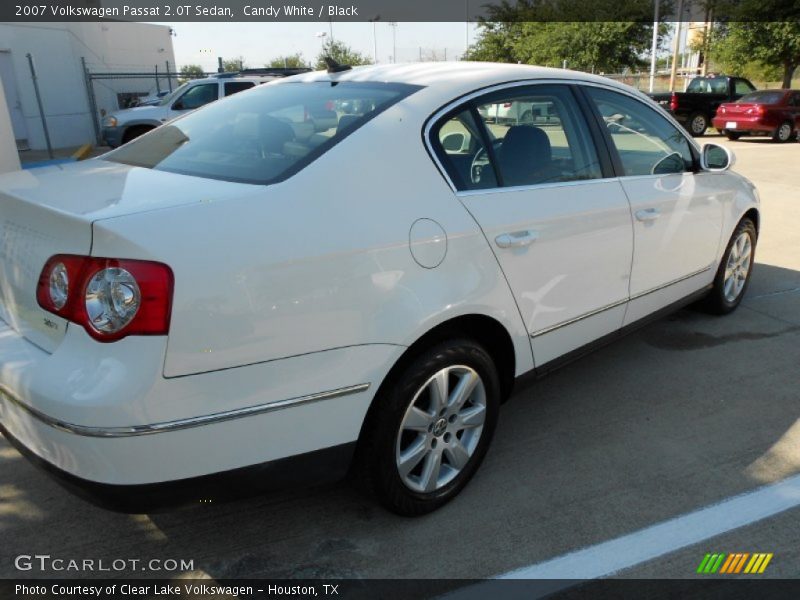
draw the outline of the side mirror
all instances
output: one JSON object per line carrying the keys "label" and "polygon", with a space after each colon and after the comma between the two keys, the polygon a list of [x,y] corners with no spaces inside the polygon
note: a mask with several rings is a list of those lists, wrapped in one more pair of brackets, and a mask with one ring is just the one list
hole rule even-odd
{"label": "side mirror", "polygon": [[706,171],[717,172],[725,171],[731,168],[735,162],[735,156],[728,148],[714,144],[707,144],[702,148],[701,157],[701,168]]}

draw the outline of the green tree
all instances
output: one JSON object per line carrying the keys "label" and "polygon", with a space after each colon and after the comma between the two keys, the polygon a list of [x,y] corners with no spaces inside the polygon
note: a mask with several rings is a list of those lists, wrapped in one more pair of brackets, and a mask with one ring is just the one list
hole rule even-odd
{"label": "green tree", "polygon": [[[652,4],[636,0],[594,0],[590,5],[584,0],[519,0],[513,4],[506,1],[486,7],[487,16],[480,21],[478,41],[467,51],[465,59],[545,65],[561,67],[566,59],[568,68],[611,72],[640,67],[649,63],[649,54],[652,42]],[[663,22],[658,29],[661,45],[669,27]],[[586,21],[586,14],[603,15],[604,21]],[[662,15],[669,15],[670,2],[661,0]]]}
{"label": "green tree", "polygon": [[231,59],[227,60],[223,60],[223,70],[226,72],[237,72],[247,68],[244,58],[241,56]]}
{"label": "green tree", "polygon": [[[784,89],[790,88],[793,75],[800,64],[800,20],[780,22],[732,22],[723,27],[711,39],[711,54],[716,64],[729,72],[758,79],[772,79],[779,75]],[[756,76],[757,71],[762,75]]]}
{"label": "green tree", "polygon": [[289,55],[279,56],[269,61],[265,66],[269,68],[302,68],[308,66],[302,54],[300,53]]}
{"label": "green tree", "polygon": [[353,66],[372,64],[372,60],[359,52],[352,49],[343,42],[329,39],[323,44],[323,47],[316,60],[316,69],[325,69],[326,65],[324,61],[325,57],[329,57],[341,64]]}
{"label": "green tree", "polygon": [[183,65],[180,70],[180,75],[178,79],[181,84],[191,79],[194,79],[204,77],[205,74],[202,67],[200,65],[191,64],[187,65]]}

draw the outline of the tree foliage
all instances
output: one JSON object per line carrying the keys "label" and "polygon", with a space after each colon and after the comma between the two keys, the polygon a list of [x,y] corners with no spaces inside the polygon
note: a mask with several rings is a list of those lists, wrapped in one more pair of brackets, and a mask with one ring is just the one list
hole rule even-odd
{"label": "tree foliage", "polygon": [[291,55],[279,56],[269,61],[265,66],[272,68],[302,68],[308,66],[302,54],[300,53],[296,53]]}
{"label": "tree foliage", "polygon": [[247,66],[243,56],[239,56],[228,60],[223,60],[223,70],[226,72],[237,72],[247,68]]}
{"label": "tree foliage", "polygon": [[508,62],[560,67],[566,59],[568,68],[590,71],[617,72],[629,68],[642,67],[650,61],[648,55],[652,42],[653,23],[642,23],[626,21],[614,22],[544,22],[495,21],[480,23],[481,29],[477,43],[468,50],[467,59],[500,62]]}
{"label": "tree foliage", "polygon": [[372,60],[359,52],[354,50],[343,42],[329,39],[323,45],[323,47],[316,60],[316,69],[325,69],[326,65],[324,60],[327,55],[340,64],[354,66],[372,64]]}
{"label": "tree foliage", "polygon": [[[513,2],[504,0],[500,3],[486,6],[487,16],[480,19],[478,41],[467,51],[466,60],[478,60],[556,66],[561,67],[566,59],[568,68],[612,72],[644,66],[649,60],[653,29],[653,4],[639,0],[517,0]],[[660,20],[670,14],[673,3],[669,0],[660,0]],[[659,28],[660,44],[669,28],[663,23]],[[603,21],[590,20],[592,15],[602,15]]]}
{"label": "tree foliage", "polygon": [[[800,64],[800,20],[780,22],[732,22],[718,28],[717,33],[712,37],[711,52],[714,60],[720,67],[733,74],[746,75],[759,79],[772,79],[779,75],[782,80],[782,87],[786,89],[790,88],[793,74]],[[762,77],[755,77],[753,71],[762,71]]]}
{"label": "tree foliage", "polygon": [[179,83],[183,83],[188,80],[193,79],[204,77],[205,73],[203,69],[200,65],[192,64],[187,65],[183,65],[180,70]]}

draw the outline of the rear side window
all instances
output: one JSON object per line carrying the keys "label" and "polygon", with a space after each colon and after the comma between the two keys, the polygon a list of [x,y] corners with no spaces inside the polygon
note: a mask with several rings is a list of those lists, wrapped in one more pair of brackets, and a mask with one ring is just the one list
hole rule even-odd
{"label": "rear side window", "polygon": [[728,80],[723,78],[711,78],[699,77],[692,80],[689,84],[686,91],[690,93],[728,94]]}
{"label": "rear side window", "polygon": [[105,155],[106,160],[152,169],[237,182],[263,184],[273,183],[287,178],[329,150],[350,133],[390,106],[417,90],[417,86],[374,82],[287,82],[258,86],[248,94],[237,94],[167,124]]}
{"label": "rear side window", "polygon": [[751,85],[745,80],[737,79],[734,85],[734,93],[738,95],[748,94],[754,90],[753,86]]}
{"label": "rear side window", "polygon": [[433,142],[441,161],[457,188],[461,190],[524,186],[600,178],[602,174],[597,154],[580,111],[568,87],[553,85],[534,85],[513,87],[486,95],[473,101],[453,117],[446,117],[433,128]]}
{"label": "rear side window", "polygon": [[229,96],[244,90],[254,87],[255,83],[248,81],[236,81],[234,82],[226,82],[224,85],[224,95]]}
{"label": "rear side window", "polygon": [[626,95],[598,88],[586,86],[585,90],[597,108],[604,121],[621,161],[626,176],[650,175],[659,175],[692,171],[694,167],[694,158],[690,144],[682,132],[661,115],[643,103]]}

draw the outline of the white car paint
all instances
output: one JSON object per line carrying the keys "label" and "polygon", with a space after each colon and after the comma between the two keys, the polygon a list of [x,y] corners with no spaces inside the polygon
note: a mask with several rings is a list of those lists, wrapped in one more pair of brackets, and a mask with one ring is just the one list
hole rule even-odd
{"label": "white car paint", "polygon": [[[513,376],[523,374],[709,284],[736,222],[758,202],[750,183],[734,173],[701,173],[676,183],[673,176],[622,177],[475,192],[456,192],[427,150],[422,134],[433,114],[471,91],[516,81],[588,82],[650,101],[642,95],[610,80],[574,72],[514,65],[440,64],[372,66],[336,74],[312,73],[268,84],[322,81],[391,81],[424,86],[382,113],[288,179],[267,186],[214,180],[112,163],[102,157],[74,165],[0,176],[0,307],[0,424],[31,452],[64,471],[90,481],[115,484],[157,483],[234,469],[355,441],[377,389],[405,350],[438,325],[464,315],[481,315],[498,323],[510,337],[514,356]],[[106,345],[37,306],[35,287],[44,262],[57,252],[156,261],[170,265],[175,275],[171,326],[167,336],[131,336]],[[526,249],[496,247],[495,236],[533,229],[539,238]],[[633,211],[657,205],[665,218],[652,228],[634,222]],[[654,292],[631,301],[639,289]]]}

